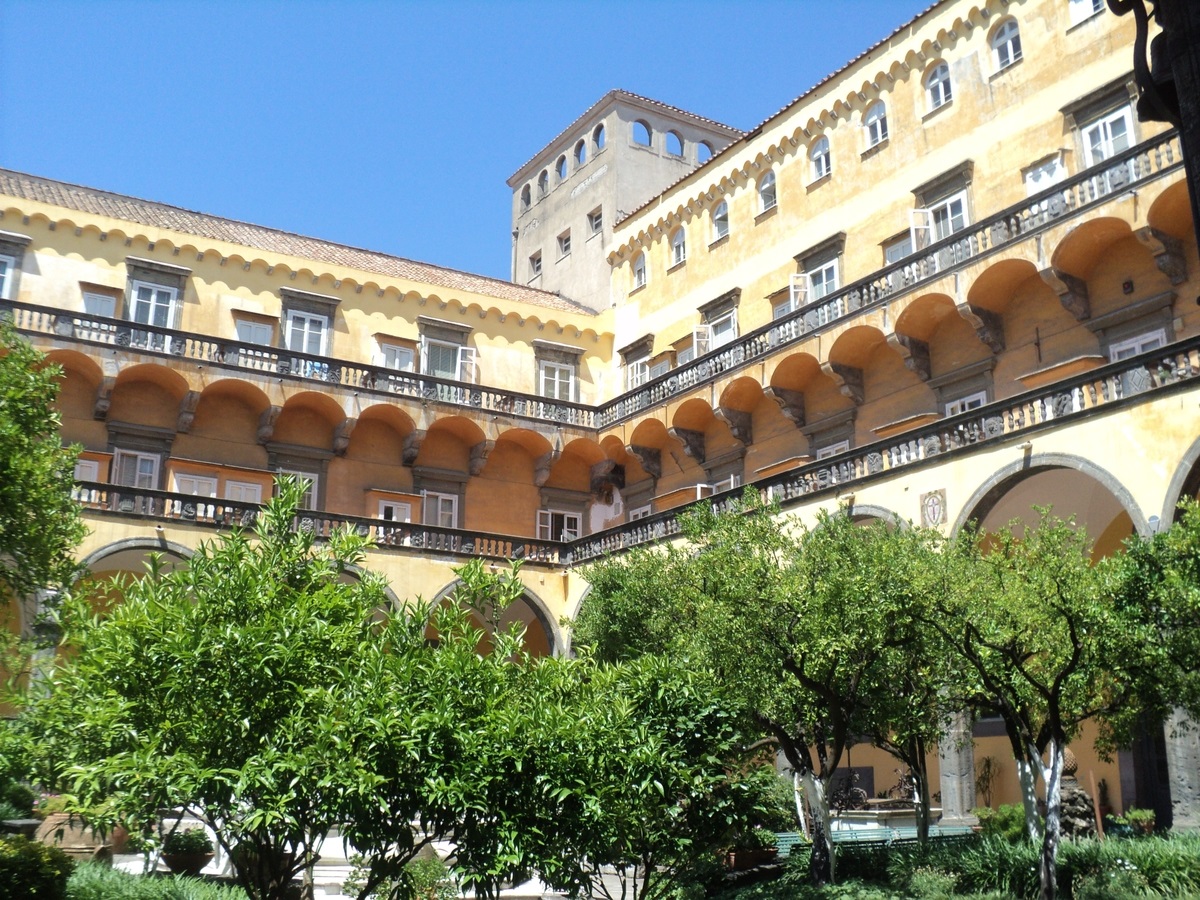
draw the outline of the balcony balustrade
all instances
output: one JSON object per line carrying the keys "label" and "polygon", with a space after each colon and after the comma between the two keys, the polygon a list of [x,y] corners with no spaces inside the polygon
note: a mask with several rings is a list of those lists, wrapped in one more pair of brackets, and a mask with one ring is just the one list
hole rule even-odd
{"label": "balcony balustrade", "polygon": [[[763,496],[787,506],[828,490],[841,490],[910,467],[933,464],[973,450],[1075,423],[1094,412],[1148,401],[1170,392],[1200,385],[1200,337],[1195,337],[1074,377],[917,428],[895,438],[879,441],[751,483]],[[679,534],[679,515],[693,503],[568,542],[541,541],[525,537],[306,511],[297,514],[295,526],[326,537],[335,529],[349,524],[383,551],[435,552],[502,559],[523,558],[535,563],[568,566]],[[74,496],[87,510],[97,513],[220,527],[252,525],[260,506],[101,483],[77,482]],[[729,487],[697,501],[723,507],[742,495],[742,487]]]}
{"label": "balcony balustrade", "polygon": [[167,328],[0,300],[0,314],[11,316],[21,332],[73,339],[87,344],[122,347],[244,371],[334,385],[382,396],[399,396],[582,428],[603,429],[773,352],[912,291],[964,265],[993,254],[1140,185],[1167,175],[1183,166],[1177,131],[1171,131],[1134,147],[947,238],[772,322],[598,407],[320,356],[195,334]]}
{"label": "balcony balustrade", "polygon": [[988,256],[1084,212],[1117,195],[1183,168],[1178,132],[1172,131],[1136,146],[1058,184],[845,287],[808,304],[764,326],[674,369],[597,408],[594,425],[606,428],[808,336],[841,325],[847,318],[862,314],[968,264]]}
{"label": "balcony balustrade", "polygon": [[11,318],[21,333],[70,339],[86,344],[131,349],[151,354],[203,362],[209,365],[241,371],[338,386],[383,397],[401,396],[423,401],[433,401],[516,417],[584,428],[594,428],[594,408],[585,405],[479,385],[266,346],[210,337],[183,331],[11,301],[0,301],[0,314]]}

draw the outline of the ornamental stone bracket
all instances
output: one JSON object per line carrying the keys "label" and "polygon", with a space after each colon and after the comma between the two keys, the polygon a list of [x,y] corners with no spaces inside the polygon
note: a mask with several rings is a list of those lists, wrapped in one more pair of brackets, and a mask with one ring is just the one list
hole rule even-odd
{"label": "ornamental stone bracket", "polygon": [[821,368],[834,382],[842,394],[851,400],[857,406],[861,406],[865,399],[863,369],[834,362],[828,361],[821,363]]}
{"label": "ornamental stone bracket", "polygon": [[787,388],[768,386],[762,391],[779,406],[783,416],[795,425],[801,427],[806,424],[805,398],[803,392]]}
{"label": "ornamental stone bracket", "polygon": [[684,428],[671,427],[667,431],[672,437],[679,441],[686,456],[703,465],[705,461],[705,437],[703,432]]}
{"label": "ornamental stone bracket", "polygon": [[590,493],[597,498],[611,498],[614,489],[619,490],[625,488],[625,468],[614,460],[610,459],[604,459],[593,465],[590,470]]}
{"label": "ornamental stone bracket", "polygon": [[113,391],[115,387],[116,378],[112,376],[106,376],[101,379],[96,392],[96,396],[93,407],[93,415],[94,419],[103,421],[107,418],[111,404]]}
{"label": "ornamental stone bracket", "polygon": [[928,381],[931,376],[930,348],[927,342],[904,334],[892,332],[886,339],[889,345],[901,356],[907,369],[913,372],[922,381]]}
{"label": "ornamental stone bracket", "polygon": [[341,422],[334,431],[333,440],[333,451],[338,456],[344,456],[348,448],[351,436],[357,423],[357,418],[352,417],[348,417]]}
{"label": "ornamental stone bracket", "polygon": [[486,439],[477,443],[470,448],[469,465],[468,470],[471,476],[476,476],[480,475],[491,453],[495,446],[495,441]]}
{"label": "ornamental stone bracket", "polygon": [[1058,296],[1063,307],[1079,321],[1083,321],[1091,317],[1090,302],[1086,282],[1075,276],[1053,267],[1049,267],[1038,272],[1040,276]]}
{"label": "ornamental stone bracket", "polygon": [[728,426],[733,437],[744,445],[748,446],[753,443],[753,436],[752,417],[751,413],[720,405],[715,411],[716,418],[722,421]]}
{"label": "ornamental stone bracket", "polygon": [[544,486],[548,480],[553,466],[561,456],[561,449],[552,449],[538,457],[535,462],[534,482],[536,486],[540,488]]}
{"label": "ornamental stone bracket", "polygon": [[1146,226],[1133,232],[1137,240],[1151,252],[1160,271],[1168,277],[1173,285],[1178,285],[1187,279],[1187,267],[1181,241],[1174,237],[1150,226]]}
{"label": "ornamental stone bracket", "polygon": [[181,400],[176,428],[179,433],[186,433],[190,432],[201,395],[198,391],[191,390],[186,392]]}
{"label": "ornamental stone bracket", "polygon": [[279,417],[282,412],[282,406],[270,405],[263,412],[260,416],[256,436],[258,443],[265,445],[272,440],[275,426]]}
{"label": "ornamental stone bracket", "polygon": [[661,477],[662,471],[661,449],[630,444],[626,446],[626,451],[637,459],[645,472],[657,481]]}
{"label": "ornamental stone bracket", "polygon": [[984,308],[967,303],[958,303],[956,307],[958,314],[971,325],[982,343],[989,347],[993,354],[999,354],[1004,351],[1006,345],[1004,333],[1002,315]]}
{"label": "ornamental stone bracket", "polygon": [[415,429],[406,435],[404,439],[401,457],[402,466],[412,467],[415,463],[418,456],[424,439],[427,433],[426,429]]}

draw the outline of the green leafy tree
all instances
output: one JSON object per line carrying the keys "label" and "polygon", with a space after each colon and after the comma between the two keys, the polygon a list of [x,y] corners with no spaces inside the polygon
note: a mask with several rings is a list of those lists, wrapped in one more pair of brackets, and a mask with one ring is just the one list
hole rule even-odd
{"label": "green leafy tree", "polygon": [[[1042,899],[1055,897],[1057,853],[1060,838],[1061,780],[1065,749],[1087,719],[1107,719],[1137,702],[1136,686],[1126,677],[1128,663],[1139,654],[1133,621],[1112,603],[1104,589],[1104,573],[1093,566],[1087,536],[1071,522],[1054,519],[1043,509],[1038,525],[1019,534],[1011,526],[983,541],[968,532],[943,557],[949,575],[935,615],[927,620],[972,674],[977,686],[976,707],[1001,716],[1016,756],[1030,838],[1042,842],[1039,874]],[[1037,778],[1044,782],[1046,802],[1045,826],[1039,827],[1034,789]]]}
{"label": "green leafy tree", "polygon": [[[685,545],[602,563],[591,570],[592,592],[580,618],[579,637],[585,643],[596,640],[608,656],[644,654],[659,643],[671,657],[708,668],[745,703],[757,727],[774,737],[803,784],[815,821],[810,879],[825,883],[833,878],[833,856],[829,830],[831,781],[848,748],[861,735],[868,735],[912,765],[927,810],[928,788],[923,748],[937,736],[942,673],[931,660],[932,647],[916,624],[924,594],[931,536],[917,530],[857,525],[844,516],[822,514],[815,528],[795,530],[750,490],[742,502],[721,513],[705,507],[682,518]],[[623,649],[608,615],[630,620],[639,606],[649,611],[632,631],[636,639]],[[905,691],[897,673],[910,672],[913,691]]]}
{"label": "green leafy tree", "polygon": [[71,498],[73,471],[78,448],[63,448],[60,436],[60,416],[54,405],[60,389],[60,369],[46,363],[44,356],[16,334],[8,321],[0,323],[0,599],[31,597],[37,590],[57,590],[69,585],[77,573],[73,552],[85,533],[78,504]]}
{"label": "green leafy tree", "polygon": [[285,480],[276,499],[261,513],[253,536],[238,531],[202,545],[186,566],[168,574],[155,564],[146,577],[117,583],[112,603],[103,615],[95,614],[84,597],[72,598],[62,611],[68,651],[51,677],[49,692],[32,696],[23,719],[34,736],[40,781],[67,789],[79,809],[104,809],[113,818],[136,826],[152,821],[158,808],[183,808],[209,825],[234,863],[240,882],[255,900],[283,898],[288,881],[315,861],[318,839],[340,820],[345,798],[373,788],[379,777],[363,757],[346,752],[346,732],[353,728],[339,689],[354,663],[383,653],[372,615],[384,602],[383,585],[371,575],[347,584],[342,575],[362,557],[364,541],[346,530],[319,546],[310,532],[292,526],[302,487]]}

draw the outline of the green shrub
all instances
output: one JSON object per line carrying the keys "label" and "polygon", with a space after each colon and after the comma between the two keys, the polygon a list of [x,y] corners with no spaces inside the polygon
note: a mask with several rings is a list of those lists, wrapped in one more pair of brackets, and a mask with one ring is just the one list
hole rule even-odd
{"label": "green shrub", "polygon": [[73,867],[73,862],[64,852],[57,848],[29,841],[22,837],[0,838],[0,900],[27,900],[32,897],[41,900],[63,900],[66,896],[67,881]]}
{"label": "green shrub", "polygon": [[198,827],[192,827],[181,831],[176,830],[168,833],[163,840],[163,852],[174,854],[208,853],[213,852],[214,846],[205,829]]}
{"label": "green shrub", "polygon": [[169,878],[133,875],[98,864],[85,864],[76,868],[67,885],[66,900],[246,900],[246,893],[240,888],[180,876]]}
{"label": "green shrub", "polygon": [[915,900],[948,900],[954,895],[957,882],[957,876],[938,868],[921,866],[914,870],[909,879],[908,889]]}
{"label": "green shrub", "polygon": [[1025,842],[1026,838],[1025,814],[1023,806],[1018,804],[1004,804],[995,810],[985,807],[975,809],[974,813],[980,822],[982,833],[986,836],[1000,837],[1013,843]]}
{"label": "green shrub", "polygon": [[1145,897],[1148,886],[1144,877],[1134,870],[1119,870],[1081,876],[1075,880],[1073,887],[1073,900],[1132,900]]}

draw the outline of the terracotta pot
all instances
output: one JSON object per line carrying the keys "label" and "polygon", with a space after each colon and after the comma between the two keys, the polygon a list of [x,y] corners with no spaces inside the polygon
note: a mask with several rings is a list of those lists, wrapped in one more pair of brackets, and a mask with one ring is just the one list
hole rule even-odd
{"label": "terracotta pot", "polygon": [[110,842],[84,823],[79,817],[72,817],[65,813],[53,813],[46,816],[37,830],[35,840],[45,844],[57,846],[74,859],[82,861],[102,861],[111,862],[112,850]]}
{"label": "terracotta pot", "polygon": [[732,869],[737,870],[748,869],[767,862],[773,861],[777,854],[777,848],[757,848],[753,849],[736,849],[728,851],[727,858],[727,865]]}
{"label": "terracotta pot", "polygon": [[197,877],[213,858],[215,853],[210,852],[189,852],[163,853],[162,858],[173,873]]}

